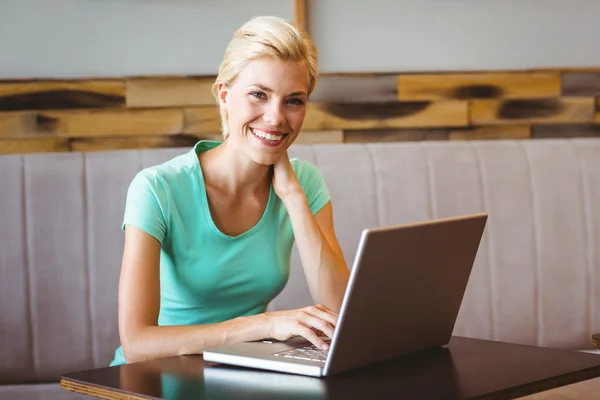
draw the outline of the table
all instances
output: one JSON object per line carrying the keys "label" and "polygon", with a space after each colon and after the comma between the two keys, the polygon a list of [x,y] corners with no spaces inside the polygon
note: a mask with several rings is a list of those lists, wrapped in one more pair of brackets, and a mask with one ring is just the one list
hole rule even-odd
{"label": "table", "polygon": [[594,378],[589,380],[583,381],[568,385],[519,398],[519,400],[571,400],[575,399],[580,400],[596,400],[599,398],[600,390],[600,378]]}
{"label": "table", "polygon": [[241,398],[270,399],[376,399],[399,398],[466,399],[502,399],[519,397],[600,376],[600,355],[460,337],[453,337],[447,346],[422,352],[327,378],[317,378],[240,368],[205,362],[201,356],[182,356],[65,374],[61,379],[61,386],[67,390],[112,399],[237,399]]}

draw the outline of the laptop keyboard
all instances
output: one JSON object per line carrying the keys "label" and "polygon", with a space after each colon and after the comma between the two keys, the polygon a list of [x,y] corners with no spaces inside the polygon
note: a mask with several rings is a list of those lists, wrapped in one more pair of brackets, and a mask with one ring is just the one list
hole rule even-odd
{"label": "laptop keyboard", "polygon": [[328,351],[322,350],[313,345],[306,346],[281,352],[272,354],[275,356],[280,356],[289,358],[293,358],[311,361],[315,361],[325,363],[327,356]]}

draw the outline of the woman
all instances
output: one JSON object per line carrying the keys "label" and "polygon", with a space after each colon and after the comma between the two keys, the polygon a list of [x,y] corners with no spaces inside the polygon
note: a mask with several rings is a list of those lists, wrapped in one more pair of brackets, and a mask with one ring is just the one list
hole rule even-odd
{"label": "woman", "polygon": [[[329,193],[321,175],[314,165],[288,157],[287,150],[299,134],[305,115],[308,98],[316,83],[317,55],[314,45],[287,21],[273,17],[259,17],[249,21],[236,32],[227,49],[213,88],[221,113],[224,142],[199,141],[190,151],[163,164],[141,171],[133,180],[128,191],[123,225],[125,240],[119,290],[119,328],[121,344],[111,365],[186,354],[200,354],[206,349],[237,342],[271,338],[286,340],[293,336],[302,336],[321,348],[329,348],[319,333],[332,337],[349,274],[334,231]],[[267,305],[284,287],[288,279],[291,249],[296,241],[311,294],[317,305],[297,310],[265,312]]]}

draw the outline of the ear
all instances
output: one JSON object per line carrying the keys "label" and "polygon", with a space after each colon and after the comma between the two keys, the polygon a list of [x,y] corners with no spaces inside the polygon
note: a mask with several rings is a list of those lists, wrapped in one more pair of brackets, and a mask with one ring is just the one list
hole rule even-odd
{"label": "ear", "polygon": [[227,104],[228,88],[225,84],[221,83],[217,86],[218,92],[218,96],[220,108],[223,112],[227,110]]}

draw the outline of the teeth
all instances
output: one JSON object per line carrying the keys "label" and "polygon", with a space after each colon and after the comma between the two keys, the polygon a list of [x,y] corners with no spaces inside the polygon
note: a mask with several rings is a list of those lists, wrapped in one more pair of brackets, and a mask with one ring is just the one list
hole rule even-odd
{"label": "teeth", "polygon": [[272,141],[278,141],[282,140],[283,136],[273,135],[262,131],[258,129],[251,129],[254,135],[258,136],[258,137],[266,139]]}

